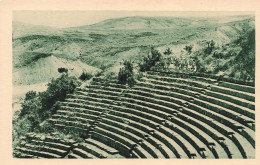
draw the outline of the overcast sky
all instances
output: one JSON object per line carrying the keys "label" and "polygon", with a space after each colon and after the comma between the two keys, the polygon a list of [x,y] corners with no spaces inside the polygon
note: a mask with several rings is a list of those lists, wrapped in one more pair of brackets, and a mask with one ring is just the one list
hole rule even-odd
{"label": "overcast sky", "polygon": [[157,12],[147,11],[13,11],[13,21],[17,21],[30,24],[37,25],[42,25],[60,28],[68,27],[72,27],[86,25],[96,23],[106,19],[122,17],[133,16],[167,16],[188,17],[192,16],[205,17],[221,16],[230,15],[248,15],[248,14],[252,15],[255,13],[249,12],[170,12],[162,11],[164,12],[155,11]]}

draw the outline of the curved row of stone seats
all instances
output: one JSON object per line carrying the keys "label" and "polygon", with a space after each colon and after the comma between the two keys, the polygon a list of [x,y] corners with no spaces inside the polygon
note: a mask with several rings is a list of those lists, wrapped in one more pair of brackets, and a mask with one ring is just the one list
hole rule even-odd
{"label": "curved row of stone seats", "polygon": [[255,82],[253,81],[243,81],[239,80],[229,77],[223,76],[219,76],[212,74],[205,73],[191,72],[178,72],[172,71],[168,72],[162,71],[148,71],[149,74],[157,74],[170,76],[169,75],[176,77],[191,78],[195,78],[200,80],[204,80],[208,82],[209,81],[211,80],[213,82],[217,81],[221,81],[229,83],[232,83],[236,85],[240,85],[248,87],[254,88],[255,84],[254,86]]}
{"label": "curved row of stone seats", "polygon": [[95,146],[111,155],[119,155],[119,151],[111,147],[110,147],[107,145],[103,143],[101,143],[101,142],[94,139],[88,138],[89,139],[85,139],[85,143],[89,145]]}
{"label": "curved row of stone seats", "polygon": [[[95,110],[97,109],[96,106],[94,111],[92,108],[91,110],[89,105],[82,108],[80,103],[70,103],[69,106],[61,106],[60,110],[57,111],[57,114],[60,114],[66,116],[71,116],[75,117],[82,118],[86,119],[89,123],[92,123],[96,118],[96,116],[101,115],[99,114],[103,112],[100,110]],[[67,102],[63,102],[64,105]]]}
{"label": "curved row of stone seats", "polygon": [[228,95],[235,96],[239,98],[247,100],[253,102],[255,102],[255,95],[251,93],[244,92],[237,90],[236,90],[229,88],[216,85],[211,85],[211,90],[216,92],[223,93]]}
{"label": "curved row of stone seats", "polygon": [[85,98],[89,97],[89,99],[92,98],[98,98],[106,100],[106,99],[109,100],[114,100],[112,101],[116,100],[117,96],[110,95],[99,93],[94,92],[96,91],[90,91],[86,92],[78,91],[79,94],[83,96],[85,96]]}
{"label": "curved row of stone seats", "polygon": [[[254,123],[254,116],[254,111],[250,110],[250,109],[239,106],[229,102],[225,102],[225,100],[215,99],[214,98],[210,100],[212,101],[216,104],[225,106],[222,106],[230,109],[225,109],[228,111],[221,111],[224,112],[230,112],[229,115],[230,115],[236,120],[242,124],[249,127],[250,128],[254,129],[254,124],[253,125],[253,126],[250,124]],[[157,88],[158,85],[154,85],[150,83],[146,83],[142,82],[137,85],[142,85],[141,88],[147,90],[145,91],[153,92],[151,91],[155,89],[153,88]],[[187,101],[188,101],[191,99],[190,95],[192,95],[192,94],[189,95],[185,97],[176,95],[174,96]],[[172,95],[172,92],[169,92],[169,90],[166,91],[167,88],[163,89],[170,94],[167,96]],[[175,90],[182,93],[182,90],[176,90],[173,86],[173,90]],[[164,93],[157,90],[155,90],[157,91],[153,93]],[[142,86],[147,86],[151,88],[153,89],[148,89]],[[141,86],[136,86],[135,89],[139,89],[140,87]],[[198,93],[192,96],[196,97],[197,96],[198,96]],[[209,97],[205,97],[205,99],[209,99]],[[187,93],[185,93],[183,94],[187,95]],[[201,91],[204,93],[206,92]],[[157,81],[153,82],[156,83],[156,82]],[[203,95],[201,94],[199,94],[199,95]],[[240,115],[241,114],[243,115]]]}
{"label": "curved row of stone seats", "polygon": [[[212,90],[231,95],[239,97],[253,102],[255,101],[254,99],[255,88],[251,86],[242,85],[238,84],[220,81],[215,85],[211,83],[209,82],[211,81],[207,81],[206,83],[210,83],[212,88]],[[177,74],[178,76],[168,73],[169,74],[164,73],[164,74],[156,72],[148,72],[150,73],[146,76],[149,78],[154,78],[168,81],[169,82],[179,81],[180,82],[185,82],[185,80],[183,81],[181,74]],[[189,81],[193,82],[194,81],[190,78],[194,78],[194,76],[188,76]],[[196,82],[200,82],[198,81],[195,79]],[[193,84],[194,85],[196,86],[196,83]],[[192,84],[192,83],[189,82],[189,84]],[[203,86],[199,85],[198,88],[199,86],[203,87]],[[188,82],[187,79],[186,82]],[[202,82],[201,84],[203,84]],[[181,78],[178,78],[179,77]]]}
{"label": "curved row of stone seats", "polygon": [[[16,158],[37,158],[39,157],[30,154],[22,153],[20,152],[22,151],[17,151],[17,150],[13,152],[13,156]],[[22,147],[19,147],[15,149],[21,148]]]}
{"label": "curved row of stone seats", "polygon": [[[119,154],[118,150],[115,149],[110,147],[105,144],[100,142],[93,139],[86,139],[86,141],[85,143],[81,143],[76,146],[77,147],[73,149],[71,154],[68,155],[69,158],[78,158],[78,157],[84,158],[109,158],[107,159],[116,158],[125,158]],[[80,149],[81,150],[80,155],[76,154],[78,153],[77,150],[78,149]],[[74,155],[78,155],[79,156],[77,157],[74,157]],[[80,156],[82,155],[82,152],[84,155],[85,156]],[[84,151],[83,153],[82,150]],[[74,152],[75,150],[76,152]]]}
{"label": "curved row of stone seats", "polygon": [[18,156],[16,157],[33,158],[62,158],[66,156],[70,150],[72,146],[72,144],[76,142],[72,140],[63,140],[52,136],[48,136],[32,133],[28,133],[25,137],[21,137],[22,142],[21,142],[20,146],[15,149],[19,154],[15,156]]}
{"label": "curved row of stone seats", "polygon": [[246,82],[235,80],[231,78],[227,78],[215,76],[211,75],[211,76],[207,74],[201,75],[203,74],[196,74],[192,73],[188,74],[184,74],[178,73],[180,74],[164,74],[164,75],[177,77],[188,78],[194,79],[210,83],[218,83],[219,86],[221,86],[237,90],[251,93],[255,93],[254,83],[252,82]]}
{"label": "curved row of stone seats", "polygon": [[[154,85],[151,83],[144,83],[142,82],[137,85],[141,85],[141,88],[145,90],[151,92],[151,90],[156,90],[156,93],[161,94],[166,94],[167,91],[168,92],[167,96],[172,95],[170,96],[176,97],[184,100],[189,101],[191,98],[191,96],[195,96],[199,94],[197,93],[192,93],[188,94],[187,92],[183,92],[183,90],[178,90],[176,87],[170,88],[166,86],[164,89],[160,88],[163,91],[158,90],[158,85]],[[222,107],[226,107],[233,111],[235,112],[233,113],[239,113],[248,117],[245,117],[245,119],[242,119],[242,122],[247,125],[247,122],[244,121],[252,122],[254,121],[250,119],[254,119],[254,111],[253,111],[250,109],[236,105],[230,102],[228,102],[224,100],[218,99],[214,99],[214,98],[210,100],[213,100],[215,104],[222,105],[224,106]],[[171,91],[175,91],[180,92],[182,96],[178,95],[175,94],[175,96],[174,96],[174,92]],[[140,86],[136,86],[135,89],[138,89],[139,87]],[[150,87],[151,89],[147,88],[145,89],[145,87]],[[209,99],[210,95],[206,98]],[[184,95],[189,95],[187,96],[183,96]],[[251,118],[246,118],[249,117]],[[164,90],[165,92],[163,92]],[[170,94],[169,92],[170,90]]]}
{"label": "curved row of stone seats", "polygon": [[[136,152],[135,151],[124,144],[118,141],[103,134],[101,134],[95,131],[94,130],[91,134],[91,138],[97,141],[99,142],[97,143],[102,143],[108,145],[110,147],[115,149],[119,151],[119,154],[123,156],[123,157],[130,158],[140,158]],[[97,144],[96,142],[95,144]]]}
{"label": "curved row of stone seats", "polygon": [[[116,139],[120,142],[128,146],[129,147],[137,147],[137,145],[139,149],[134,151],[142,158],[153,158],[153,156],[140,145],[139,144],[142,140],[142,138],[138,137],[138,136],[119,127],[121,125],[117,124],[115,127],[115,122],[111,122],[113,121],[107,119],[103,119],[98,125],[98,127],[102,128],[108,132],[106,133],[112,134],[114,135],[110,137]],[[105,121],[107,122],[104,122]]]}
{"label": "curved row of stone seats", "polygon": [[97,103],[102,104],[100,103],[107,104],[114,104],[112,103],[116,100],[113,100],[105,98],[98,97],[97,95],[95,96],[91,96],[83,94],[82,95],[78,94],[73,96],[75,97],[72,99],[66,99],[66,101],[75,102],[79,101],[80,100],[84,100],[85,102],[89,102],[94,103],[90,105],[95,105],[95,103]]}
{"label": "curved row of stone seats", "polygon": [[212,97],[207,95],[201,94],[199,97],[201,100],[209,102],[215,105],[216,109],[222,109],[226,113],[225,116],[227,116],[236,120],[242,124],[249,127],[248,123],[254,123],[255,116],[255,112],[253,110],[245,108],[229,102],[224,101],[220,99]]}
{"label": "curved row of stone seats", "polygon": [[93,101],[88,101],[83,98],[79,96],[75,96],[74,98],[69,99],[69,98],[65,101],[60,104],[62,104],[61,109],[62,107],[62,110],[73,113],[74,112],[83,113],[92,116],[98,116],[103,110],[103,108],[102,107],[91,104],[92,102]]}
{"label": "curved row of stone seats", "polygon": [[143,86],[146,86],[147,81],[148,82],[149,82],[155,85],[160,85],[165,88],[169,88],[173,90],[176,88],[177,89],[185,89],[191,92],[193,91],[194,92],[198,92],[205,91],[205,90],[207,87],[200,88],[200,87],[191,86],[184,83],[172,82],[163,81],[156,79],[152,79],[145,77],[144,77],[140,79],[144,81],[143,82],[141,81],[140,80],[139,84],[142,83],[146,83]]}
{"label": "curved row of stone seats", "polygon": [[[250,101],[233,96],[224,94],[222,93],[215,92],[210,90],[196,87],[186,85],[177,83],[169,83],[167,82],[150,79],[145,78],[142,80],[146,80],[146,82],[141,82],[137,84],[140,85],[144,87],[149,87],[156,88],[154,87],[164,90],[179,91],[179,92],[190,95],[197,95],[194,92],[202,92],[206,95],[218,98],[222,100],[222,101],[219,102],[223,102],[229,105],[232,109],[233,110],[235,110],[240,113],[248,116],[253,118],[254,116],[254,111],[252,111],[255,107],[255,103]],[[188,89],[189,93],[190,92],[192,93],[190,94],[184,90],[182,89]],[[147,83],[147,81],[150,82],[152,83]],[[137,88],[136,86],[133,88]],[[195,91],[193,92],[193,93],[190,91]],[[233,104],[235,103],[236,105]],[[238,111],[237,109],[238,107]]]}
{"label": "curved row of stone seats", "polygon": [[[154,144],[165,144],[171,151],[172,152],[168,151],[168,155],[172,158],[172,157],[181,158],[189,158],[186,156],[190,154],[188,150],[185,150],[186,152],[185,154],[183,147],[180,147],[180,142],[177,143],[165,135],[161,133],[154,133],[156,129],[158,129],[160,125],[161,121],[165,120],[160,118],[156,116],[149,113],[144,112],[129,108],[114,105],[108,114],[112,114],[118,118],[120,117],[127,120],[128,125],[138,129],[144,132],[144,138],[146,139],[150,139],[151,137],[152,143],[153,143],[158,140],[162,142],[157,142]],[[155,121],[160,122],[158,123],[154,122]],[[155,145],[158,146],[160,145]]]}
{"label": "curved row of stone seats", "polygon": [[[226,152],[218,145],[216,144],[218,143],[207,134],[202,130],[201,130],[187,122],[181,118],[177,117],[178,115],[177,113],[177,116],[173,116],[170,121],[173,123],[174,123],[179,126],[182,130],[183,128],[183,132],[188,135],[189,139],[188,137],[190,143],[194,143],[195,141],[195,144],[192,144],[199,150],[203,151],[203,154],[205,154],[205,157],[210,158],[219,158],[218,152],[220,152],[220,155],[225,157],[227,157],[227,155],[223,153]],[[205,148],[201,148],[200,146],[206,146]],[[192,139],[193,141],[190,140]],[[217,145],[217,149],[216,147]]]}
{"label": "curved row of stone seats", "polygon": [[[198,151],[205,151],[210,152],[204,147],[199,147],[197,144],[197,143],[201,145],[202,146],[204,146],[204,144],[199,140],[187,131],[184,131],[187,133],[184,133],[182,129],[181,128],[177,130],[180,131],[182,134],[184,138],[185,136],[186,140],[187,140],[191,143],[193,143],[193,145],[197,150]],[[150,98],[152,98],[153,97],[148,97],[146,98],[148,102],[147,104],[146,102],[146,106],[150,104],[150,105],[154,103],[152,102],[156,102]],[[168,105],[164,103],[166,102],[160,100],[160,101],[156,103],[158,107],[162,106],[160,104],[166,105],[166,106]],[[134,98],[139,100],[143,100],[142,97],[143,96],[138,96],[140,97],[134,97]],[[170,113],[168,114],[164,114],[167,115],[167,117],[172,114],[172,110],[171,110],[166,113]],[[131,95],[126,94],[125,96],[128,97],[126,96],[130,97],[133,97],[133,94]],[[209,157],[213,156],[210,154],[212,153],[207,154],[212,156],[209,156]],[[189,136],[185,135],[188,134],[189,134]],[[165,116],[161,116],[164,117],[165,119]],[[192,141],[195,140],[196,142]],[[192,138],[189,137],[194,137]]]}
{"label": "curved row of stone seats", "polygon": [[119,93],[126,89],[126,86],[121,85],[119,86],[114,86],[111,84],[105,86],[105,84],[98,82],[99,83],[95,82],[91,84],[87,86],[88,87],[80,90],[86,92],[90,90],[104,90],[110,92],[115,92]]}
{"label": "curved row of stone seats", "polygon": [[64,110],[57,110],[57,114],[53,115],[56,116],[61,116],[59,117],[64,116],[62,117],[66,116],[64,117],[68,116],[68,117],[72,116],[75,117],[75,118],[83,121],[83,123],[86,123],[91,124],[95,121],[93,120],[96,120],[96,116],[100,114],[102,112],[96,113],[94,115],[90,113],[84,113],[80,111],[75,111],[76,108],[72,108],[71,107],[72,111]]}
{"label": "curved row of stone seats", "polygon": [[[155,94],[153,93],[160,93],[160,94],[164,92],[162,91],[157,92],[157,90],[155,90],[152,88],[144,88],[140,86],[135,86],[134,89],[139,89],[139,91],[135,90],[131,90],[134,91],[136,92],[134,93],[145,94],[147,96],[151,95],[149,96],[153,97]],[[171,92],[169,93],[168,91],[168,97],[171,96],[172,98]],[[147,91],[151,91],[149,92],[145,92],[141,90],[146,89]],[[176,101],[174,99],[171,101]],[[166,90],[165,92],[167,92]]]}
{"label": "curved row of stone seats", "polygon": [[[201,116],[198,116],[198,119],[204,122],[209,125],[213,128],[217,130],[227,137],[231,139],[236,145],[244,158],[253,158],[255,153],[254,154],[255,149],[254,148],[240,133],[236,132],[225,124],[223,124],[220,122],[218,121],[222,120],[222,117],[224,116],[218,116],[218,114],[211,112],[207,112],[209,111],[205,108],[204,108],[190,102],[185,110],[189,111],[189,110],[197,112]],[[237,152],[232,152],[230,153],[234,154]],[[238,156],[234,158],[242,158]],[[237,141],[238,137],[240,140],[241,141]],[[247,150],[246,154],[245,151],[245,150]],[[205,117],[209,117],[208,119]],[[232,147],[229,148],[233,149]],[[195,114],[193,113],[192,113],[193,115]],[[197,117],[196,114],[195,117]],[[187,111],[182,111],[185,112]]]}
{"label": "curved row of stone seats", "polygon": [[[81,112],[83,112],[87,113],[91,111],[96,111],[98,113],[101,113],[107,109],[110,105],[115,104],[115,100],[103,99],[93,97],[77,95],[75,95],[74,98],[65,99],[67,100],[66,105],[73,107],[84,109],[86,110]],[[97,115],[99,114],[95,114]]]}
{"label": "curved row of stone seats", "polygon": [[[202,130],[201,132],[203,132],[210,136],[213,139],[224,149],[229,158],[240,158],[242,157],[239,150],[237,148],[235,144],[229,139],[228,135],[223,135],[216,126],[212,124],[208,124],[212,122],[212,119],[206,116],[202,115],[198,112],[196,111],[192,111],[191,109],[184,107],[186,108],[182,108],[181,113],[178,113],[178,117],[193,125]],[[223,156],[219,158],[225,158],[225,156]],[[216,149],[218,152],[219,154],[219,150]],[[232,133],[234,132],[230,132],[228,133]]]}
{"label": "curved row of stone seats", "polygon": [[234,145],[231,141],[228,146],[223,143],[225,141],[226,143],[226,139],[222,134],[215,130],[211,128],[206,124],[198,120],[192,116],[187,115],[181,112],[180,112],[176,114],[175,118],[178,118],[179,122],[183,122],[183,125],[187,125],[183,128],[186,128],[192,133],[197,136],[200,140],[210,148],[214,149],[213,152],[216,156],[217,154],[217,158],[231,158],[231,154],[228,147]]}
{"label": "curved row of stone seats", "polygon": [[92,82],[91,81],[92,86],[93,84],[100,85],[104,87],[112,87],[120,89],[126,89],[127,87],[127,85],[125,85],[119,84],[117,80],[111,80],[108,82],[105,81],[105,78],[94,78]]}
{"label": "curved row of stone seats", "polygon": [[91,124],[86,124],[79,122],[81,121],[76,120],[72,121],[68,120],[64,120],[60,118],[56,119],[54,118],[50,118],[49,121],[55,125],[60,126],[73,128],[83,130],[87,130],[90,125]]}
{"label": "curved row of stone seats", "polygon": [[[183,102],[190,101],[193,97],[197,97],[197,96],[199,93],[193,93],[189,95],[186,93],[187,94],[183,94],[183,90],[181,91],[175,92],[178,90],[164,89],[159,89],[155,86],[149,83],[147,83],[141,82],[137,84],[139,85],[134,85],[136,86],[132,88],[132,92],[134,89],[136,93],[145,96],[150,96],[151,94],[154,95],[154,94],[158,96],[156,97],[160,97],[163,96],[163,98],[169,97],[168,100],[171,99],[171,102],[174,97],[174,102],[175,100],[177,104],[182,105],[183,105]],[[194,94],[194,96],[189,96],[192,95]],[[179,93],[180,92],[182,93]]]}
{"label": "curved row of stone seats", "polygon": [[[169,114],[162,112],[162,111],[147,107],[145,106],[148,104],[143,105],[139,105],[131,102],[127,102],[127,100],[133,100],[135,99],[125,98],[124,99],[125,102],[123,104],[127,106],[129,111],[130,107],[133,111],[135,109],[141,112],[140,116],[143,116],[147,118],[148,119],[148,123],[145,123],[155,128],[156,129],[161,128],[159,127],[162,122],[169,117]],[[197,153],[194,147],[189,143],[186,139],[179,135],[181,139],[182,140],[178,140],[179,143],[180,141],[182,145],[181,147],[185,149],[186,154],[190,157],[194,157],[196,154]],[[155,123],[152,125],[150,121],[154,121]],[[136,100],[138,101],[136,102],[143,103],[145,103],[144,102]],[[175,134],[178,134],[176,131]],[[200,154],[200,150],[198,153],[199,154]],[[199,155],[196,156],[199,157]],[[134,100],[133,102],[135,102]],[[173,132],[172,130],[171,132]],[[184,144],[186,145],[183,145]],[[187,146],[189,147],[186,147]]]}
{"label": "curved row of stone seats", "polygon": [[122,129],[140,137],[139,145],[143,148],[150,154],[154,157],[152,158],[169,158],[173,155],[170,156],[167,154],[171,152],[171,151],[168,147],[161,143],[156,139],[145,139],[145,135],[147,135],[147,133],[135,127],[133,127],[130,125],[129,124],[129,120],[124,119],[119,116],[108,114],[107,114],[105,119],[104,119],[101,121],[106,123]]}
{"label": "curved row of stone seats", "polygon": [[133,108],[139,108],[140,106],[140,110],[142,109],[144,111],[149,112],[154,115],[158,116],[159,120],[158,118],[157,122],[161,120],[161,118],[163,119],[167,119],[167,117],[171,115],[175,112],[174,109],[165,106],[159,105],[157,110],[157,104],[153,103],[149,104],[151,103],[145,101],[134,99],[136,98],[123,97],[122,100],[128,103],[123,103],[128,106],[130,105],[128,104],[132,104],[129,106]]}
{"label": "curved row of stone seats", "polygon": [[164,81],[174,83],[174,82],[177,83],[181,83],[188,84],[188,85],[202,88],[206,88],[210,86],[210,84],[204,82],[198,81],[191,79],[182,78],[174,77],[167,76],[153,75],[147,74],[145,77],[149,79],[152,79]]}
{"label": "curved row of stone seats", "polygon": [[[108,131],[107,131],[108,129],[112,130],[112,129],[116,131],[116,130],[112,128],[113,127],[103,123],[96,127],[95,128],[94,132],[96,132],[100,134],[102,134],[108,137],[114,141],[118,142],[122,144],[124,144],[124,146],[127,146],[126,153],[120,153],[123,155],[129,158],[131,151],[135,151],[135,157],[144,158],[150,157],[150,154],[148,153],[142,148],[136,144],[137,143],[119,134],[114,132]],[[123,134],[122,132],[121,134]]]}
{"label": "curved row of stone seats", "polygon": [[243,85],[227,82],[222,81],[219,83],[219,87],[220,86],[236,90],[241,91],[247,92],[249,93],[253,93],[254,95],[255,91],[255,88],[250,86]]}
{"label": "curved row of stone seats", "polygon": [[[237,112],[232,112],[231,110],[231,112],[227,109],[223,110],[223,109],[221,106],[222,111],[218,111],[221,112],[222,112],[223,116],[224,114],[225,116],[228,111],[231,113],[228,113],[230,118],[231,115],[233,119],[251,128],[254,128],[252,127],[247,123],[253,123],[254,121],[254,120],[249,118],[245,116],[242,116],[239,114],[236,115],[235,113]],[[253,135],[254,138],[254,133],[251,131],[251,133],[248,133],[252,135]],[[249,140],[252,142],[252,139]],[[207,99],[209,98],[204,97]],[[209,102],[206,103],[210,104]],[[212,106],[215,107],[216,109],[216,106]],[[245,134],[246,136],[248,135],[246,134]],[[250,130],[248,131],[250,132]]]}
{"label": "curved row of stone seats", "polygon": [[85,119],[87,118],[74,116],[73,117],[59,114],[59,112],[58,110],[58,114],[55,114],[51,117],[54,119],[59,120],[57,119],[64,121],[78,122],[82,124],[82,126],[85,126],[83,127],[87,126],[87,128],[90,124],[89,120]]}
{"label": "curved row of stone seats", "polygon": [[[224,111],[223,108],[216,107],[216,106],[208,102],[205,102],[199,99],[197,99],[195,98],[193,102],[193,103],[202,107],[204,107],[204,113],[208,113],[210,117],[225,125],[235,131],[238,132],[248,140],[253,147],[255,147],[255,142],[254,140],[255,134],[254,130],[251,129],[246,127],[243,127],[240,122],[238,122],[240,118],[237,115],[237,119],[234,115],[230,115],[226,112],[228,111]],[[247,125],[247,122],[246,123]]]}
{"label": "curved row of stone seats", "polygon": [[[248,108],[254,111],[255,109],[255,102],[249,101],[245,99],[238,98],[238,97],[222,93],[217,92],[210,90],[206,89],[208,90],[205,90],[205,95],[206,95],[227,101],[234,104],[247,108]],[[247,110],[245,111],[249,111],[251,110]]]}
{"label": "curved row of stone seats", "polygon": [[95,159],[99,158],[94,155],[88,152],[83,149],[76,147],[78,148],[75,148],[73,149],[71,154],[68,155],[68,158],[75,158],[80,159],[78,158],[91,159]]}
{"label": "curved row of stone seats", "polygon": [[112,88],[100,88],[102,89],[95,87],[97,86],[92,85],[92,86],[87,87],[89,88],[88,92],[96,93],[106,95],[117,97],[119,96],[117,95],[120,95],[122,91],[119,92],[115,91],[108,90]]}

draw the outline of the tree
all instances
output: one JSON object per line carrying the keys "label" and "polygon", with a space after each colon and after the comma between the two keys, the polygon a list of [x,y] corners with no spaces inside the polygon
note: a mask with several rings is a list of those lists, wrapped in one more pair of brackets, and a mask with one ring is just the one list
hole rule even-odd
{"label": "tree", "polygon": [[126,83],[131,87],[133,86],[135,82],[133,70],[133,63],[130,61],[124,61],[123,64],[124,65],[121,69],[120,67],[120,70],[118,74],[118,82],[121,84],[126,84]]}
{"label": "tree", "polygon": [[164,52],[164,55],[168,55],[172,54],[172,50],[168,47]]}
{"label": "tree", "polygon": [[68,69],[64,68],[60,67],[62,68],[58,68],[58,72],[61,73],[68,73]]}
{"label": "tree", "polygon": [[36,91],[30,91],[26,93],[25,97],[25,101],[28,100],[35,98],[37,95]]}
{"label": "tree", "polygon": [[83,81],[88,80],[92,78],[92,75],[89,73],[83,71],[80,77],[78,78]]}
{"label": "tree", "polygon": [[206,55],[207,53],[207,55],[211,54],[211,53],[215,48],[215,43],[212,39],[211,41],[207,41],[207,46],[204,51]]}
{"label": "tree", "polygon": [[186,45],[184,49],[185,50],[190,54],[192,50],[193,46],[191,45]]}
{"label": "tree", "polygon": [[[52,80],[49,84],[48,82],[48,87],[46,91],[41,93],[40,94],[42,105],[43,111],[48,110],[57,102],[55,101],[64,101],[67,94],[75,92],[74,91],[74,89],[81,83],[74,77],[70,77],[66,74],[65,76],[63,73],[63,75],[55,80],[53,78]],[[54,113],[53,111],[52,113]]]}
{"label": "tree", "polygon": [[144,57],[142,63],[139,63],[139,67],[141,72],[143,72],[151,70],[152,67],[156,65],[155,64],[161,60],[162,56],[160,52],[152,47],[151,50],[151,56],[148,56],[150,55]]}

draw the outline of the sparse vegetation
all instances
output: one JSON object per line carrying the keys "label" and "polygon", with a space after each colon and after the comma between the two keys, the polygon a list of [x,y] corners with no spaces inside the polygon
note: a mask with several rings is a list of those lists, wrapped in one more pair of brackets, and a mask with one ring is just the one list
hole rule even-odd
{"label": "sparse vegetation", "polygon": [[215,74],[220,74],[235,78],[240,80],[247,81],[254,81],[255,77],[255,31],[254,29],[240,35],[239,38],[231,42],[229,45],[218,47],[213,40],[207,42],[207,46],[198,51],[193,53],[192,58],[195,63],[197,67],[197,72],[203,72]]}
{"label": "sparse vegetation", "polygon": [[15,67],[20,68],[18,67],[26,66],[42,58],[44,58],[48,57],[52,55],[51,53],[45,53],[31,52],[27,52],[23,54],[21,54],[21,56],[19,58],[20,62],[16,64],[15,63]]}

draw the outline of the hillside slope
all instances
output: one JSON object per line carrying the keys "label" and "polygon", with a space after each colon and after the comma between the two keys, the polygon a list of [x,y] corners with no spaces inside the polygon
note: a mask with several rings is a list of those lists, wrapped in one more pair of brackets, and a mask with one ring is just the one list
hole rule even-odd
{"label": "hillside slope", "polygon": [[40,59],[35,62],[31,63],[31,64],[18,69],[15,69],[13,73],[13,84],[16,85],[29,85],[38,83],[49,82],[52,78],[56,78],[60,76],[60,73],[58,72],[58,68],[64,67],[70,70],[68,72],[69,75],[79,77],[82,73],[83,71],[87,71],[90,73],[95,73],[101,70],[99,69],[85,64],[78,60],[76,61],[66,60],[66,59],[53,56],[48,56],[50,57],[42,58]]}
{"label": "hillside slope", "polygon": [[78,27],[61,29],[57,30],[57,33],[53,33],[31,34],[24,35],[13,39],[13,64],[14,68],[18,68],[29,65],[40,58],[48,57],[51,55],[69,60],[79,60],[87,64],[104,70],[117,72],[123,59],[135,61],[137,64],[142,57],[148,54],[152,45],[162,53],[168,47],[172,49],[174,57],[181,56],[189,59],[189,54],[185,53],[184,47],[187,45],[193,45],[192,53],[207,46],[207,42],[213,40],[219,48],[223,46],[229,47],[229,43],[237,39],[247,31],[254,29],[254,17],[250,16],[231,16],[233,17],[199,18],[182,18],[160,17],[129,17],[112,19],[106,20],[96,24]]}

